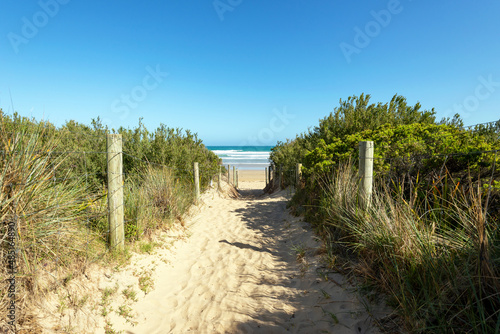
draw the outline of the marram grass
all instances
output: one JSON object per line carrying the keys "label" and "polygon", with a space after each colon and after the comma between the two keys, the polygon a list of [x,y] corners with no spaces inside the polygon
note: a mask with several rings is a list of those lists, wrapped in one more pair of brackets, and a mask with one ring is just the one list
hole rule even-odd
{"label": "marram grass", "polygon": [[358,262],[351,268],[388,295],[389,301],[403,318],[408,330],[412,332],[471,333],[494,333],[500,330],[500,297],[499,270],[500,258],[497,222],[485,222],[488,216],[484,206],[483,188],[476,186],[467,189],[456,187],[453,195],[441,199],[442,206],[431,209],[436,214],[421,209],[428,206],[420,199],[415,198],[417,192],[411,192],[411,198],[403,198],[400,192],[394,192],[381,186],[374,192],[371,205],[367,210],[361,210],[357,204],[357,177],[351,166],[341,166],[330,180],[323,183],[324,196],[321,207],[326,211],[327,218],[322,227],[330,236],[334,236],[332,247],[342,245],[356,254]]}
{"label": "marram grass", "polygon": [[[3,223],[16,219],[18,228],[16,232],[17,266],[16,283],[17,329],[36,329],[36,322],[31,311],[47,294],[65,286],[67,282],[83,273],[92,262],[121,262],[127,258],[130,243],[152,233],[157,229],[167,228],[176,220],[182,221],[182,215],[193,202],[192,178],[190,174],[193,158],[203,166],[202,184],[206,184],[215,173],[216,158],[207,151],[195,135],[162,127],[152,137],[143,126],[133,131],[120,128],[128,155],[124,154],[124,174],[126,247],[124,255],[108,251],[107,190],[105,184],[105,135],[107,131],[98,121],[93,122],[93,129],[70,121],[61,130],[46,122],[37,122],[17,115],[7,116],[0,110],[0,189],[0,214]],[[0,256],[2,260],[0,267],[0,279],[3,284],[0,294],[0,331],[5,330],[7,305],[11,301],[7,296],[9,274],[5,259],[10,249],[7,241],[8,225],[0,225],[1,237]],[[158,167],[162,164],[171,164],[168,168]],[[149,161],[153,160],[157,168],[153,168]]]}
{"label": "marram grass", "polygon": [[[0,149],[2,153],[0,164],[0,213],[2,222],[16,221],[17,225],[15,245],[17,260],[16,289],[16,302],[18,310],[17,316],[20,323],[25,317],[28,308],[20,306],[29,305],[62,281],[70,268],[75,271],[75,266],[84,265],[89,249],[96,251],[104,250],[92,233],[86,229],[86,212],[84,204],[87,196],[84,180],[59,171],[59,167],[66,157],[52,153],[58,144],[57,139],[50,135],[41,124],[36,129],[22,121],[6,129],[2,120],[0,131]],[[2,224],[2,244],[0,248],[0,256],[3,260],[11,247],[6,241],[5,236],[7,232],[6,224]],[[10,300],[6,298],[6,289],[1,289],[1,306],[2,314]],[[3,283],[11,275],[3,264],[0,271]],[[7,318],[1,314],[2,321]]]}

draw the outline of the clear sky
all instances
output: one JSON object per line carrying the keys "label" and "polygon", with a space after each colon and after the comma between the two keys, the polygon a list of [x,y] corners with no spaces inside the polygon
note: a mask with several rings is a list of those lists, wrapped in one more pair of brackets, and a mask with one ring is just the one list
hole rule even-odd
{"label": "clear sky", "polygon": [[305,131],[331,112],[343,98],[364,93],[372,95],[372,102],[387,102],[396,93],[405,96],[410,104],[420,102],[424,109],[435,108],[439,118],[460,112],[467,125],[500,119],[500,1],[356,0],[148,0],[144,1],[46,0],[36,1],[2,0],[0,14],[0,107],[6,112],[16,111],[23,115],[48,120],[59,126],[72,119],[85,124],[99,116],[112,128],[136,126],[140,117],[148,128],[153,129],[161,123],[194,131],[208,145],[270,145]]}

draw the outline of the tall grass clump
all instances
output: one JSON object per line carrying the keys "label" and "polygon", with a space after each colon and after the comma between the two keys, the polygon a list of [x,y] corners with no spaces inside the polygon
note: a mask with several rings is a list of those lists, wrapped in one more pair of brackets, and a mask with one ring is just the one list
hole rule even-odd
{"label": "tall grass clump", "polygon": [[144,234],[149,235],[153,230],[169,228],[176,220],[182,222],[182,216],[194,202],[194,186],[187,180],[176,177],[175,172],[172,168],[148,166],[142,173],[135,174],[131,177],[127,178],[125,186],[127,190],[125,193],[125,234],[127,239],[132,240],[137,240]]}
{"label": "tall grass clump", "polygon": [[[7,271],[6,259],[11,247],[7,241],[7,226],[4,222],[16,221],[17,225],[15,250],[17,257],[16,289],[17,289],[16,301],[19,308],[18,318],[20,326],[26,320],[26,308],[21,307],[35,301],[61,281],[70,268],[74,271],[76,265],[84,265],[89,247],[101,247],[93,242],[93,235],[85,230],[85,215],[89,200],[84,183],[81,178],[71,177],[71,170],[60,170],[61,165],[65,162],[67,156],[57,153],[58,141],[53,132],[49,131],[43,122],[35,125],[25,120],[10,122],[1,115],[0,136],[0,149],[2,157],[0,164],[0,206],[2,243],[0,249],[1,266],[0,273],[2,285],[10,276]],[[6,311],[9,300],[6,296],[7,288],[1,288],[1,312]]]}
{"label": "tall grass clump", "polygon": [[122,255],[109,252],[108,246],[106,139],[107,133],[116,132],[122,135],[125,208],[125,233],[128,246],[145,235],[150,235],[154,230],[168,228],[177,220],[183,224],[182,216],[194,201],[193,162],[199,162],[202,189],[207,188],[213,176],[218,173],[219,159],[215,154],[207,149],[197,135],[187,130],[169,128],[162,124],[153,132],[148,131],[140,119],[139,126],[133,129],[108,129],[99,119],[93,120],[89,127],[71,120],[59,128],[48,122],[23,117],[16,113],[5,115],[0,107],[0,206],[0,258],[2,263],[0,267],[0,331],[5,330],[7,323],[6,311],[11,300],[8,294],[10,274],[8,266],[12,249],[9,240],[9,222],[17,222],[15,249],[17,258],[16,289],[17,329],[36,328],[36,320],[33,315],[40,306],[45,295],[67,285],[70,280],[84,273],[90,263],[103,261],[120,261],[126,258],[127,251]]}
{"label": "tall grass clump", "polygon": [[[498,274],[500,263],[498,221],[500,217],[500,183],[499,176],[500,120],[465,128],[459,115],[437,121],[435,110],[422,110],[420,104],[408,105],[404,97],[396,95],[387,103],[370,103],[370,95],[361,94],[344,100],[314,128],[290,141],[277,143],[269,158],[275,166],[283,166],[284,170],[292,170],[296,163],[302,163],[302,179],[290,203],[294,213],[305,215],[329,243],[328,256],[332,263],[352,268],[374,286],[388,294],[402,316],[407,328],[416,332],[463,332],[492,333],[500,331]],[[363,141],[372,141],[374,145],[374,168],[375,192],[369,210],[361,209],[358,204],[358,180],[356,166],[344,163],[359,160],[359,144]],[[294,184],[294,177],[284,178],[285,185]]]}
{"label": "tall grass clump", "polygon": [[[485,198],[491,193],[470,178],[467,185],[452,184],[450,194],[431,195],[433,190],[423,189],[419,183],[406,184],[410,191],[405,191],[399,187],[378,186],[374,192],[370,208],[364,210],[357,205],[357,176],[352,166],[342,164],[323,185],[323,198],[320,210],[324,210],[326,219],[319,227],[337,253],[354,255],[356,259],[349,267],[368,283],[389,296],[389,301],[403,318],[408,330],[413,332],[470,333],[494,333],[500,331],[499,236],[497,222],[490,219]],[[423,204],[432,199],[432,203]],[[441,188],[435,184],[434,189]]]}

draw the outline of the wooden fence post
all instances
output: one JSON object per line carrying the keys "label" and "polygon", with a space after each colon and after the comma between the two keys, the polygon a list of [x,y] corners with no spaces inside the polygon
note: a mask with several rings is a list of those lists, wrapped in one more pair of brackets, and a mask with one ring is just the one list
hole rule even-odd
{"label": "wooden fence post", "polygon": [[196,202],[198,205],[200,198],[200,185],[199,170],[199,166],[198,162],[194,162],[194,180],[195,188]]}
{"label": "wooden fence post", "polygon": [[283,176],[282,164],[281,163],[278,171],[278,185],[280,191],[281,189],[281,188]]}
{"label": "wooden fence post", "polygon": [[272,165],[272,174],[273,186],[276,184],[276,166],[274,165]]}
{"label": "wooden fence post", "polygon": [[230,166],[228,163],[227,168],[227,183],[230,184]]}
{"label": "wooden fence post", "polygon": [[239,172],[237,167],[236,169],[236,173],[235,184],[235,188],[238,188],[238,184]]}
{"label": "wooden fence post", "polygon": [[302,170],[301,172],[302,165],[301,163],[297,163],[296,168],[296,187],[298,187],[300,183],[302,175]]}
{"label": "wooden fence post", "polygon": [[218,188],[216,189],[220,190],[221,189],[222,175],[222,167],[223,166],[219,165],[218,181]]}
{"label": "wooden fence post", "polygon": [[265,184],[267,188],[268,182],[269,184],[268,180],[269,182],[268,177],[268,169],[266,166],[265,171]]}
{"label": "wooden fence post", "polygon": [[373,186],[373,163],[374,145],[373,141],[365,141],[359,143],[359,171],[360,185],[359,187],[360,203],[363,208],[366,209],[370,206]]}
{"label": "wooden fence post", "polygon": [[110,249],[113,250],[124,251],[124,212],[123,189],[123,167],[122,144],[122,136],[119,134],[107,134],[107,172],[108,194],[108,216]]}
{"label": "wooden fence post", "polygon": [[236,184],[236,169],[234,165],[233,167],[233,186],[237,185]]}

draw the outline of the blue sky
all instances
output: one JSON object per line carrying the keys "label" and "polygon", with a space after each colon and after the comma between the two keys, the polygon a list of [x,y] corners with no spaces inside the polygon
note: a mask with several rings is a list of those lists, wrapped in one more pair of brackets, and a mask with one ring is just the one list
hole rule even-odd
{"label": "blue sky", "polygon": [[2,0],[0,15],[0,108],[9,113],[14,110],[23,115],[48,120],[58,125],[72,119],[85,124],[99,116],[112,128],[137,126],[140,116],[148,128],[153,129],[161,123],[194,131],[208,145],[272,145],[316,125],[339,104],[339,100],[363,93],[372,94],[372,102],[387,102],[396,93],[405,96],[410,104],[420,102],[424,109],[435,108],[438,118],[460,112],[467,125],[497,120],[500,114],[500,1],[404,0],[377,1],[317,0],[204,0],[188,1],[170,0],[140,1],[48,0],[34,1]]}

